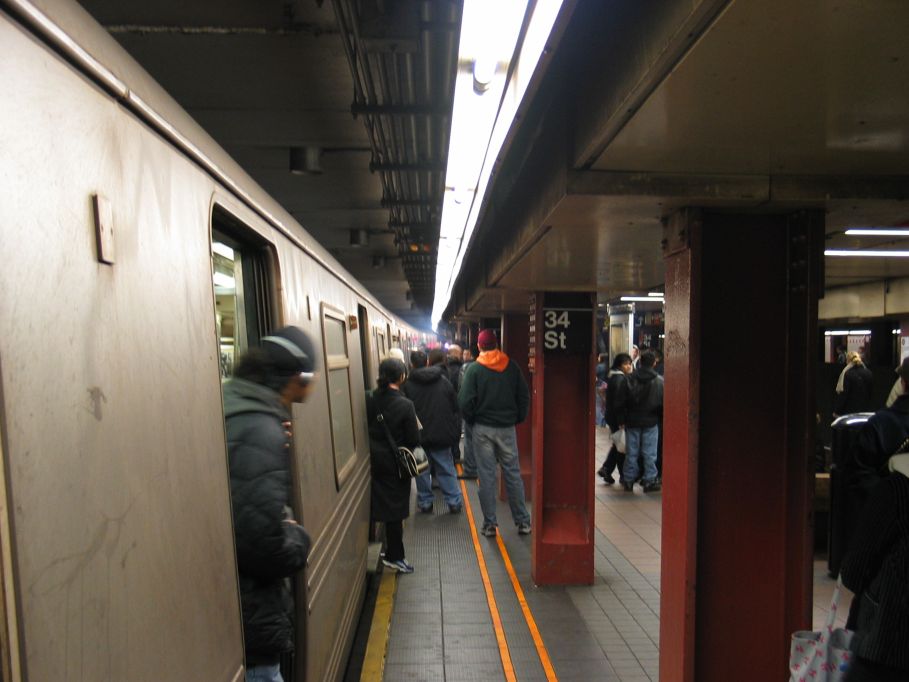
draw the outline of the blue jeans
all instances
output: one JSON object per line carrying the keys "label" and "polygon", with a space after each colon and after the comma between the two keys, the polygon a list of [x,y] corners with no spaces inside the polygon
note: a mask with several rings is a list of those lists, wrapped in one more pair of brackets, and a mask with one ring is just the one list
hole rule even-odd
{"label": "blue jeans", "polygon": [[275,664],[273,665],[260,665],[253,667],[247,668],[246,673],[246,682],[284,682],[280,670],[280,665]]}
{"label": "blue jeans", "polygon": [[484,525],[497,525],[496,514],[496,464],[500,465],[513,521],[517,525],[530,522],[530,516],[524,503],[524,488],[520,473],[515,427],[498,427],[488,426],[477,423],[473,425],[473,442],[479,478],[479,496],[484,518]]}
{"label": "blue jeans", "polygon": [[473,425],[464,421],[464,431],[465,437],[464,441],[463,460],[462,470],[465,475],[477,476],[477,467],[474,449],[473,434]]}
{"label": "blue jeans", "polygon": [[658,475],[656,465],[658,440],[659,436],[659,426],[645,427],[626,427],[626,453],[624,469],[624,479],[627,484],[631,484],[638,478],[639,472],[638,460],[639,456],[643,459],[644,469],[642,481],[645,484],[653,483]]}
{"label": "blue jeans", "polygon": [[445,502],[449,505],[462,505],[462,499],[455,470],[450,448],[439,450],[427,450],[427,456],[433,466],[428,468],[416,478],[417,490],[417,503],[420,508],[427,508],[433,506],[434,496],[432,491],[430,470],[434,469],[435,477],[444,496]]}

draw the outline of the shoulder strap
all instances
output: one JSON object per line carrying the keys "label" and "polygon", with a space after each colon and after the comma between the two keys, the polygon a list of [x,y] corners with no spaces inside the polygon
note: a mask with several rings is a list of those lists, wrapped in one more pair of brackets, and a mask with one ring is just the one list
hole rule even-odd
{"label": "shoulder strap", "polygon": [[393,453],[395,453],[398,451],[398,447],[396,443],[393,438],[389,428],[382,413],[378,411],[377,416],[377,420],[382,426],[389,444],[391,448]]}

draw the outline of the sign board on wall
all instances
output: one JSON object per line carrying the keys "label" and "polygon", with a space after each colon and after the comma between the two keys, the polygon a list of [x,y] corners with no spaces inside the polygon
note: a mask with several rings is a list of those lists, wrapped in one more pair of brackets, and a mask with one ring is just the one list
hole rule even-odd
{"label": "sign board on wall", "polygon": [[590,354],[592,347],[593,323],[593,309],[590,296],[585,294],[555,293],[545,294],[540,321],[543,352],[547,354]]}

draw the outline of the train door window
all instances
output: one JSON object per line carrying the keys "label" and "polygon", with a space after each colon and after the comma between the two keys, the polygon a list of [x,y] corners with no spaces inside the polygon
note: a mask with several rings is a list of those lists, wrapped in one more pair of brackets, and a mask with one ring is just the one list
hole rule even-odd
{"label": "train door window", "polygon": [[221,375],[225,379],[229,377],[239,356],[275,326],[275,307],[272,302],[270,270],[270,253],[264,241],[253,236],[251,232],[225,211],[216,206],[212,215],[212,271],[216,308],[216,319]]}
{"label": "train door window", "polygon": [[364,305],[358,305],[358,323],[360,347],[364,385],[365,390],[372,388],[372,381],[369,364],[369,336],[368,313]]}
{"label": "train door window", "polygon": [[337,485],[339,488],[352,469],[356,453],[354,434],[350,382],[350,364],[347,337],[347,322],[343,313],[323,304],[322,311],[322,322],[331,427]]}

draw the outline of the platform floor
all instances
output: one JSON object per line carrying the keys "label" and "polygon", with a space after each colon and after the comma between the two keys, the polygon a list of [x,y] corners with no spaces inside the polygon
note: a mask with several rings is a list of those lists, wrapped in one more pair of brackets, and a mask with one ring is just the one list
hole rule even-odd
{"label": "platform floor", "polygon": [[[453,682],[511,680],[597,680],[631,682],[658,680],[661,494],[625,493],[620,486],[606,486],[598,479],[596,486],[596,522],[595,583],[589,587],[534,587],[530,570],[531,536],[519,536],[513,526],[507,503],[499,501],[497,512],[501,541],[476,535],[498,616],[493,617],[467,514],[449,515],[438,491],[434,514],[413,514],[405,526],[405,549],[416,572],[397,576],[384,667],[384,680],[442,681]],[[824,621],[833,585],[821,560],[815,563],[814,614],[816,625]],[[465,482],[476,531],[483,525],[475,481]],[[608,441],[598,428],[597,453],[598,467],[608,452]],[[510,564],[519,589],[515,587],[508,570]],[[496,622],[500,623],[500,639],[496,635]],[[846,602],[839,613],[846,614]]]}

